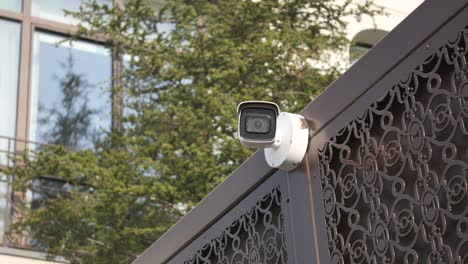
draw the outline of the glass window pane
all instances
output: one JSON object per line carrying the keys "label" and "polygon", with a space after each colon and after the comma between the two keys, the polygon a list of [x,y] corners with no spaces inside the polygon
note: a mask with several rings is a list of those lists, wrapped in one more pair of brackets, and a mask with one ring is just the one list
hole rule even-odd
{"label": "glass window pane", "polygon": [[46,205],[48,200],[56,198],[59,194],[63,196],[69,191],[70,184],[60,180],[42,178],[34,181],[33,184],[33,189],[31,205],[31,209],[37,209],[44,205]]}
{"label": "glass window pane", "polygon": [[370,47],[366,46],[354,45],[350,47],[350,64],[352,65],[365,55],[370,49]]}
{"label": "glass window pane", "polygon": [[6,165],[7,159],[7,152],[14,150],[14,142],[6,137],[15,138],[16,122],[16,108],[18,85],[19,63],[20,37],[20,24],[18,23],[0,19],[0,56],[1,60],[0,67],[0,146],[0,165]]}
{"label": "glass window pane", "polygon": [[[87,0],[36,0],[32,0],[32,15],[45,19],[58,21],[64,23],[77,24],[79,21],[74,18],[70,16],[65,16],[64,10],[71,11],[79,11],[79,6],[87,2]],[[98,0],[97,2],[100,4],[107,4],[111,6],[113,2],[112,0]]]}
{"label": "glass window pane", "polygon": [[65,38],[60,36],[41,32],[36,32],[34,37],[33,67],[31,100],[30,139],[41,143],[60,144],[74,149],[91,148],[101,131],[110,129],[111,98],[109,89],[111,81],[111,58],[108,51],[102,46],[94,43],[82,41],[75,41],[71,44],[67,42],[56,45]]}
{"label": "glass window pane", "polygon": [[22,11],[22,0],[0,0],[0,9],[4,9],[9,11],[20,12]]}

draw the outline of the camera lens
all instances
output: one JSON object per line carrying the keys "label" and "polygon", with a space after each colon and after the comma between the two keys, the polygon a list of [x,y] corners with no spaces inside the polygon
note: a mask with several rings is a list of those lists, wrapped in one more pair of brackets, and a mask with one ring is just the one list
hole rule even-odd
{"label": "camera lens", "polygon": [[246,121],[246,128],[247,132],[252,133],[268,133],[270,128],[270,120],[271,120],[270,116],[266,115],[260,115],[256,114],[258,115],[251,115],[247,116]]}

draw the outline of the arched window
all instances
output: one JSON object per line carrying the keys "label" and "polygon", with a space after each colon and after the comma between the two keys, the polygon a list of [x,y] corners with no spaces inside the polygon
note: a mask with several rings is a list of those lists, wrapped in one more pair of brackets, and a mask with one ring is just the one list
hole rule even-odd
{"label": "arched window", "polygon": [[370,49],[389,32],[383,30],[377,29],[368,29],[361,31],[352,38],[352,43],[350,47],[350,64],[352,65],[357,61]]}

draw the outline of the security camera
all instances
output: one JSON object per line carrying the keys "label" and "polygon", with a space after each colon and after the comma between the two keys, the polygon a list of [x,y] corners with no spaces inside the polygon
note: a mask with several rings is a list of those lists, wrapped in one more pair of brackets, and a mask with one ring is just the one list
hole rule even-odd
{"label": "security camera", "polygon": [[309,131],[308,124],[303,116],[296,114],[281,112],[277,104],[271,102],[261,101],[247,101],[239,104],[237,111],[239,119],[238,126],[238,132],[240,141],[242,145],[252,148],[264,148],[265,156],[267,163],[272,167],[288,171],[292,170],[298,166],[302,160],[306,152],[308,143]]}

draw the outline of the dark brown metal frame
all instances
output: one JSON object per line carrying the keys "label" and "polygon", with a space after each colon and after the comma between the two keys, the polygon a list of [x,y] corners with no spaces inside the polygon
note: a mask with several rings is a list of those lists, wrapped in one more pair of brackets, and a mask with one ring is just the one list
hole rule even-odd
{"label": "dark brown metal frame", "polygon": [[[299,168],[290,173],[282,173],[288,178],[296,263],[330,263],[326,231],[321,186],[318,168],[318,151],[326,141],[348,123],[362,113],[369,104],[379,99],[395,83],[404,78],[407,73],[432,53],[454,34],[450,30],[440,31],[440,29],[449,23],[459,23],[461,18],[466,23],[468,1],[464,0],[443,1],[435,0],[427,0],[350,69],[301,112],[310,122],[312,133],[307,156]],[[134,263],[143,264],[148,263],[165,263],[169,261],[226,214],[235,206],[276,172],[267,165],[263,156],[263,151],[259,151],[238,168],[234,173],[215,189],[191,211],[140,256]]]}
{"label": "dark brown metal frame", "polygon": [[276,172],[257,188],[253,191],[239,203],[235,206],[226,214],[221,217],[209,230],[192,242],[189,246],[185,248],[175,257],[169,261],[169,264],[174,264],[181,263],[193,257],[194,253],[208,243],[217,237],[225,228],[230,226],[241,215],[248,213],[251,209],[253,205],[259,201],[266,195],[270,193],[273,189],[277,188],[281,194],[281,211],[284,217],[285,231],[287,248],[286,249],[288,257],[288,263],[297,263],[294,258],[289,256],[294,256],[294,251],[292,223],[290,223],[291,217],[291,209],[290,204],[291,202],[289,190],[288,180],[285,172]]}
{"label": "dark brown metal frame", "polygon": [[[380,43],[342,77],[321,95],[323,102],[333,98],[337,103],[332,105],[311,103],[303,112],[308,113],[314,113],[314,123],[321,124],[311,139],[308,153],[312,169],[312,192],[315,202],[313,206],[317,221],[314,234],[320,238],[327,238],[324,213],[322,187],[319,167],[319,150],[323,149],[324,144],[351,121],[362,115],[370,104],[379,100],[396,84],[401,80],[406,80],[410,72],[443,45],[457,36],[459,31],[468,24],[468,1],[456,1],[449,3],[441,1],[426,1],[406,20],[393,31]],[[331,263],[327,243],[321,243],[318,250],[321,263]],[[345,106],[341,109],[332,109],[332,106],[341,105]],[[347,90],[352,90],[345,93],[341,92]],[[321,117],[329,115],[326,119]]]}

